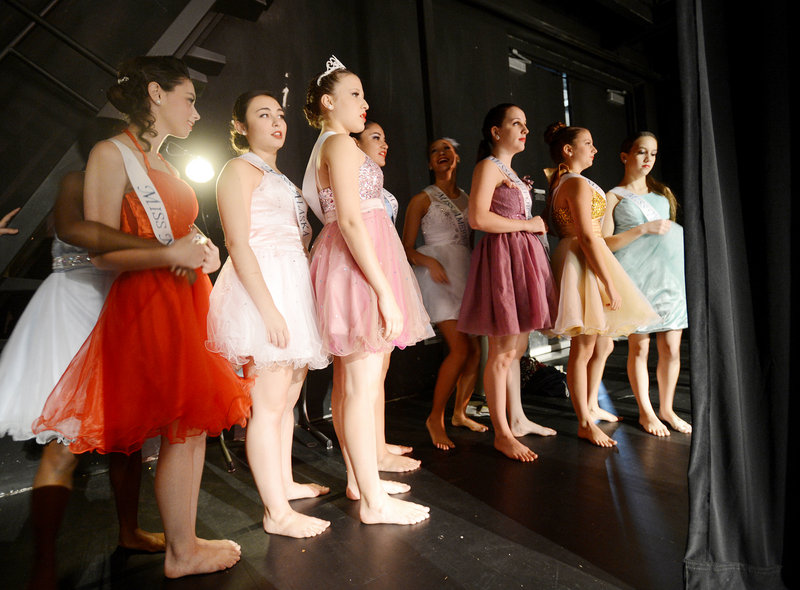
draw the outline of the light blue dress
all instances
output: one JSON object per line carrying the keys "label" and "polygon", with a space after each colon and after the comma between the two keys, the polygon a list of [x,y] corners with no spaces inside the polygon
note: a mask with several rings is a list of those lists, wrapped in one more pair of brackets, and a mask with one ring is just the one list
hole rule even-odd
{"label": "light blue dress", "polygon": [[[661,318],[661,323],[648,326],[636,333],[648,333],[682,329],[688,327],[684,267],[684,252],[683,227],[673,222],[670,230],[664,235],[645,234],[614,253],[621,265]],[[621,198],[613,212],[616,235],[646,222],[647,219],[641,209],[629,198]],[[641,196],[665,219],[669,219],[669,201],[663,196],[652,192]]]}

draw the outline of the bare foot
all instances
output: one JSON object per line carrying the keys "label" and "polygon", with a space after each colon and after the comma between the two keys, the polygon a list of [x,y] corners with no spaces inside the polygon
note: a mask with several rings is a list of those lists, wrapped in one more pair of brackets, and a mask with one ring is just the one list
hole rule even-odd
{"label": "bare foot", "polygon": [[429,416],[425,423],[434,446],[441,450],[449,450],[455,448],[455,444],[453,442],[447,435],[443,425],[439,423],[430,416]]}
{"label": "bare foot", "polygon": [[275,518],[265,513],[263,520],[263,527],[266,532],[272,534],[277,534],[297,538],[305,538],[315,536],[321,533],[330,526],[331,522],[302,514],[293,510],[291,510],[284,515]]}
{"label": "bare foot", "polygon": [[287,499],[291,501],[292,500],[316,497],[327,494],[331,491],[329,487],[314,483],[309,483],[303,484],[296,482],[291,482],[286,490]]}
{"label": "bare foot", "polygon": [[[405,483],[389,480],[380,480],[381,486],[384,492],[391,495],[410,492],[411,486]],[[360,493],[357,487],[352,487],[348,486],[346,489],[346,497],[351,500],[360,500]]]}
{"label": "bare foot", "polygon": [[399,445],[386,443],[386,451],[392,454],[399,455],[404,455],[409,453],[413,451],[413,447],[408,446],[404,445]]}
{"label": "bare foot", "polygon": [[238,562],[241,556],[241,547],[236,543],[229,540],[214,540],[196,539],[191,547],[179,550],[168,545],[166,551],[164,570],[166,578],[177,578],[189,575],[210,573],[230,568]]}
{"label": "bare foot", "polygon": [[615,446],[617,442],[604,433],[600,428],[596,426],[593,422],[589,422],[586,426],[579,425],[578,432],[578,436],[587,440],[593,444],[602,447],[610,447]]}
{"label": "bare foot", "polygon": [[589,412],[592,419],[597,420],[614,423],[622,420],[622,418],[598,406],[593,408],[590,408]]}
{"label": "bare foot", "polygon": [[659,412],[659,417],[664,421],[668,423],[671,428],[681,433],[688,434],[692,434],[692,425],[682,419],[674,412],[667,414]]}
{"label": "bare foot", "polygon": [[531,462],[537,459],[538,455],[532,450],[514,438],[508,438],[495,436],[494,447],[509,458],[525,462]]}
{"label": "bare foot", "polygon": [[465,427],[475,432],[485,432],[489,430],[487,426],[469,418],[465,415],[457,416],[459,415],[454,414],[451,419],[451,425],[458,427]]}
{"label": "bare foot", "polygon": [[556,435],[556,430],[542,426],[527,419],[511,421],[509,425],[512,433],[515,437],[521,437],[530,434],[535,434],[541,436],[551,436]]}
{"label": "bare foot", "polygon": [[163,533],[153,533],[137,528],[132,533],[127,533],[120,531],[118,542],[119,546],[129,550],[149,552],[153,553],[165,551],[166,547],[165,538]]}
{"label": "bare foot", "polygon": [[426,519],[430,516],[428,507],[415,503],[384,496],[381,500],[379,504],[371,506],[367,505],[366,501],[362,501],[360,507],[360,518],[362,523],[367,524],[390,524],[409,525],[418,523]]}
{"label": "bare foot", "polygon": [[420,467],[422,461],[404,456],[388,453],[378,459],[378,470],[388,472],[404,472],[416,470]]}
{"label": "bare foot", "polygon": [[640,415],[639,422],[643,429],[648,433],[655,436],[662,437],[670,436],[670,430],[653,414],[647,414],[643,416]]}

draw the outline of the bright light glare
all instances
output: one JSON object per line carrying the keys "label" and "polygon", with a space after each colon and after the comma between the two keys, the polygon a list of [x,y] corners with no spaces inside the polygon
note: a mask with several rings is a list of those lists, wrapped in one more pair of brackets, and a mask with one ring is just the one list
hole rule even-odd
{"label": "bright light glare", "polygon": [[201,183],[207,182],[213,178],[215,174],[214,169],[210,162],[204,158],[198,156],[192,159],[187,165],[185,171],[188,178],[194,182]]}

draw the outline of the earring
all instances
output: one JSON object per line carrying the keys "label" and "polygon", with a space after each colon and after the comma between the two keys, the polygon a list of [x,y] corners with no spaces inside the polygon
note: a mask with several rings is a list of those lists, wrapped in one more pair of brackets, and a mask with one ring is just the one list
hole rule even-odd
{"label": "earring", "polygon": [[161,103],[160,99],[158,99],[154,102],[158,105],[162,104]]}
{"label": "earring", "polygon": [[500,139],[499,135],[495,135],[495,139],[498,140]]}

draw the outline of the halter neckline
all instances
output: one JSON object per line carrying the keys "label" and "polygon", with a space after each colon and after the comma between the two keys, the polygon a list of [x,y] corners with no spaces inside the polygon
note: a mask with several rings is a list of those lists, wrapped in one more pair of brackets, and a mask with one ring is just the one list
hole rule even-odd
{"label": "halter neckline", "polygon": [[[148,172],[152,169],[148,159],[147,154],[142,147],[136,138],[131,132],[129,128],[125,128],[124,132],[131,140],[135,146],[139,151],[142,155],[146,168]],[[172,175],[168,165],[166,161],[160,153],[157,153],[157,155],[167,167],[168,171],[170,171],[170,175]]]}

